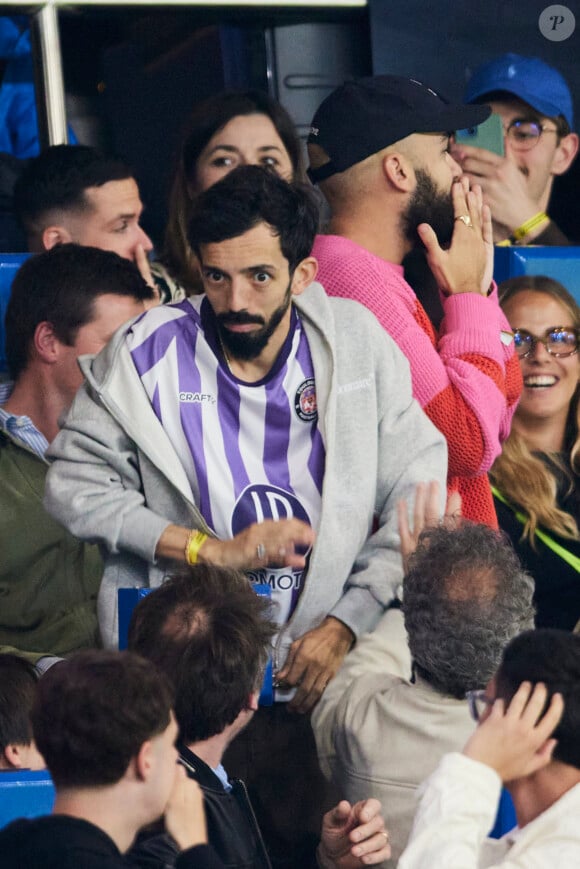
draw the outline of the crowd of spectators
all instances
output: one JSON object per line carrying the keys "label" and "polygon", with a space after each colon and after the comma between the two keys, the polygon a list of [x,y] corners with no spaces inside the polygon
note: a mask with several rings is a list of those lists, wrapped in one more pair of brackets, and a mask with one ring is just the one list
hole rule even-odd
{"label": "crowd of spectators", "polygon": [[[545,275],[493,281],[494,245],[567,244],[548,214],[552,181],[570,167],[578,148],[569,89],[559,73],[538,59],[507,54],[474,71],[462,104],[453,104],[419,80],[381,75],[343,83],[318,106],[308,138],[308,170],[290,116],[274,100],[256,91],[218,94],[198,106],[190,120],[174,173],[165,243],[157,257],[139,222],[143,209],[137,181],[126,163],[85,145],[55,145],[28,161],[15,186],[14,207],[32,253],[14,279],[5,324],[9,379],[0,383],[0,801],[3,771],[49,770],[57,794],[52,815],[15,821],[0,832],[0,863],[8,869],[29,867],[351,869],[368,865],[460,869],[579,864],[580,839],[574,817],[580,802],[580,652],[578,422],[580,309],[565,287]],[[503,154],[455,142],[453,131],[483,123],[493,113],[502,120]],[[127,652],[121,652],[120,590],[146,591],[131,616]],[[506,794],[509,790],[518,827],[486,839]],[[321,230],[319,205],[305,174],[327,200],[330,222]]]}

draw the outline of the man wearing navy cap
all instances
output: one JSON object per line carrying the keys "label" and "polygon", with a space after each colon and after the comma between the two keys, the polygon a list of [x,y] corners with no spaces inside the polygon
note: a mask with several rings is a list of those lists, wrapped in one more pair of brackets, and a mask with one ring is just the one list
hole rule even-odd
{"label": "man wearing navy cap", "polygon": [[[472,521],[497,526],[487,473],[508,433],[522,382],[507,323],[498,305],[497,294],[491,285],[493,254],[491,216],[477,184],[472,188],[449,152],[450,131],[480,124],[490,115],[488,107],[452,104],[420,81],[397,76],[375,76],[344,83],[325,99],[315,114],[308,141],[310,179],[319,185],[332,210],[329,234],[317,236],[312,253],[319,265],[318,276],[328,295],[354,299],[367,307],[401,348],[410,364],[414,396],[447,440],[449,457],[448,489],[461,492],[464,516]],[[443,296],[444,320],[440,335],[435,332],[421,303],[403,276],[402,259],[416,248],[424,249],[433,277]]]}
{"label": "man wearing navy cap", "polygon": [[570,168],[578,149],[578,136],[574,131],[572,99],[566,82],[559,72],[539,59],[508,53],[478,67],[468,83],[465,95],[466,103],[486,103],[501,117],[504,130],[505,156],[500,156],[486,150],[458,144],[452,150],[453,156],[472,180],[480,184],[492,212],[495,244],[520,244],[566,245],[571,243],[547,215],[554,177],[563,174]]}

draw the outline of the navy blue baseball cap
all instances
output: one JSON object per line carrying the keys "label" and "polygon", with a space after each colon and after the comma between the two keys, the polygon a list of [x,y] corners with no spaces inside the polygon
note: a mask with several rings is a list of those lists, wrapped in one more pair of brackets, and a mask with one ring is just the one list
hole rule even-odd
{"label": "navy blue baseball cap", "polygon": [[335,90],[324,100],[315,113],[307,142],[320,145],[329,157],[329,161],[317,169],[308,168],[308,175],[314,184],[336,173],[342,172],[372,155],[414,133],[444,133],[479,125],[491,114],[489,106],[454,104],[421,82],[403,77],[386,75],[363,78],[346,82]]}
{"label": "navy blue baseball cap", "polygon": [[476,68],[466,88],[464,97],[467,103],[473,103],[494,92],[506,92],[524,101],[542,115],[553,118],[563,115],[572,131],[573,127],[573,104],[571,94],[565,79],[558,71],[538,58],[521,56],[513,53],[506,53]]}

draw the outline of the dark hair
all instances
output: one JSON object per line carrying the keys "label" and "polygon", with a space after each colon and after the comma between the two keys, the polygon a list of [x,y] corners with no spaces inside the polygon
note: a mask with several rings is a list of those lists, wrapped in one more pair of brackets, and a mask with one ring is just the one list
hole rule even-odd
{"label": "dark hair", "polygon": [[0,753],[10,745],[30,745],[32,738],[32,730],[30,720],[30,711],[35,697],[37,678],[34,666],[26,660],[14,654],[0,654]]}
{"label": "dark hair", "polygon": [[549,700],[554,693],[561,693],[564,700],[563,716],[553,734],[557,742],[553,758],[580,769],[580,636],[566,631],[554,629],[538,629],[533,631],[527,631],[511,641],[505,650],[495,679],[496,695],[509,703],[523,681],[544,683],[548,690]]}
{"label": "dark hair", "polygon": [[512,298],[522,291],[532,291],[549,295],[566,308],[575,325],[580,326],[580,310],[576,300],[562,283],[548,276],[542,275],[521,275],[505,280],[498,286],[499,301],[503,306]]}
{"label": "dark hair", "polygon": [[238,237],[261,223],[266,223],[280,239],[281,250],[289,265],[290,275],[302,260],[310,255],[318,225],[318,210],[310,191],[301,185],[287,183],[266,169],[256,166],[240,166],[200,195],[194,205],[188,231],[188,240],[199,258],[201,245]]}
{"label": "dark hair", "polygon": [[428,529],[421,534],[418,547],[412,556],[403,587],[403,608],[410,649],[417,672],[444,693],[462,700],[467,690],[483,688],[495,673],[503,650],[510,639],[533,624],[533,580],[523,570],[513,549],[505,536],[489,527],[466,522],[457,528],[437,527]]}
{"label": "dark hair", "polygon": [[150,663],[131,653],[87,649],[51,667],[38,683],[37,695],[31,715],[34,738],[57,788],[70,787],[90,787],[114,784],[123,777],[132,758],[137,755],[143,743],[164,732],[170,722],[171,696],[165,681]]}
{"label": "dark hair", "polygon": [[302,149],[293,121],[281,105],[266,94],[255,90],[241,91],[227,91],[212,96],[198,105],[190,117],[178,160],[169,198],[168,216],[162,260],[169,268],[174,276],[187,287],[196,282],[197,272],[187,240],[187,230],[195,197],[194,190],[198,158],[212,137],[235,117],[259,114],[267,116],[272,122],[289,156],[294,172],[294,180],[303,180]]}
{"label": "dark hair", "polygon": [[134,611],[129,631],[128,647],[155,663],[172,684],[175,692],[174,707],[182,741],[190,743],[206,739],[223,731],[247,705],[248,698],[257,688],[268,656],[275,625],[268,619],[269,601],[255,593],[246,577],[236,571],[209,565],[200,564],[174,576],[139,602]]}
{"label": "dark hair", "polygon": [[48,213],[57,209],[68,211],[81,211],[90,207],[85,195],[86,188],[101,186],[109,182],[133,178],[133,173],[126,163],[114,156],[106,155],[91,147],[82,145],[56,145],[47,148],[30,161],[19,177],[15,186],[13,200],[15,214],[29,234],[41,232],[45,228],[41,224]]}
{"label": "dark hair", "polygon": [[152,299],[153,291],[145,281],[134,263],[112,252],[73,244],[62,244],[43,253],[31,256],[19,269],[13,281],[5,318],[7,363],[12,379],[16,380],[27,365],[30,347],[37,325],[46,321],[51,323],[57,338],[67,345],[73,346],[78,329],[93,319],[94,302],[100,295],[109,294],[143,300]]}

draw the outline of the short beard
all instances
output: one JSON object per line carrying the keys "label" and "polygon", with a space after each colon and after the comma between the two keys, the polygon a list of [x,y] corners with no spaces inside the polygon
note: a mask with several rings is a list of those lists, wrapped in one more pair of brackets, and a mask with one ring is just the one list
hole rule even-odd
{"label": "short beard", "polygon": [[414,248],[422,249],[423,245],[417,231],[418,225],[425,223],[429,224],[435,233],[441,246],[446,248],[450,245],[454,227],[454,210],[450,192],[446,193],[438,188],[431,176],[424,169],[415,169],[417,184],[406,210],[402,216],[402,228],[405,236]]}
{"label": "short beard", "polygon": [[[291,285],[289,284],[282,303],[272,314],[267,324],[263,317],[251,315],[243,311],[221,314],[216,316],[218,333],[223,346],[234,359],[249,361],[257,358],[265,348],[287,312],[292,299]],[[260,324],[261,328],[249,332],[237,333],[224,327],[228,324],[245,324],[252,323]]]}

